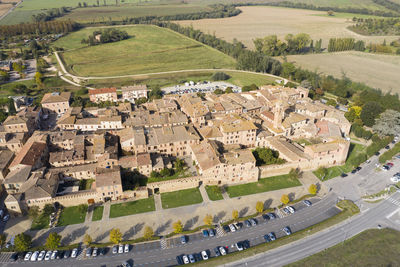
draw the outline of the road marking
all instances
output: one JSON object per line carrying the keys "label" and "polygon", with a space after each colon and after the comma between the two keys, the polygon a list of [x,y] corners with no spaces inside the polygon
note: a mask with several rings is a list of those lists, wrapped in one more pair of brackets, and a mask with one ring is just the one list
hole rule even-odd
{"label": "road marking", "polygon": [[385,217],[388,219],[394,215],[395,214],[399,212],[400,210],[400,208],[397,209]]}

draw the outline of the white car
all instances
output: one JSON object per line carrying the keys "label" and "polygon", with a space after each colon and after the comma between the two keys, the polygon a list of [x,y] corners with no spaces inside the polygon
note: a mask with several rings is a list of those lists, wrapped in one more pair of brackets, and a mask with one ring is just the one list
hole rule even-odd
{"label": "white car", "polygon": [[129,252],[129,244],[125,244],[124,251],[125,253]]}
{"label": "white car", "polygon": [[114,247],[113,245],[112,252],[114,254],[116,254],[118,251],[118,247],[116,244]]}
{"label": "white car", "polygon": [[395,183],[400,182],[400,177],[396,176],[392,176],[394,177],[391,177],[391,181]]}
{"label": "white car", "polygon": [[204,260],[208,260],[208,255],[206,251],[202,251],[201,254],[201,255],[203,259]]}
{"label": "white car", "polygon": [[49,261],[52,253],[52,251],[47,251],[45,255],[45,256],[44,260],[48,261],[48,259]]}
{"label": "white car", "polygon": [[57,250],[56,250],[52,252],[51,256],[51,260],[52,260],[56,259],[58,252]]}
{"label": "white car", "polygon": [[238,251],[242,251],[243,249],[243,245],[239,242],[235,244],[236,247]]}
{"label": "white car", "polygon": [[189,264],[190,263],[189,260],[188,256],[184,255],[182,257],[184,264]]}
{"label": "white car", "polygon": [[38,258],[37,259],[38,261],[42,261],[44,259],[46,252],[47,251],[41,251],[39,254]]}
{"label": "white car", "polygon": [[31,260],[30,259],[32,255],[32,252],[27,252],[27,253],[24,258],[25,261]]}
{"label": "white car", "polygon": [[119,254],[120,252],[120,254],[124,252],[124,246],[123,245],[119,245],[118,252]]}
{"label": "white car", "polygon": [[287,208],[290,212],[291,213],[293,214],[295,211],[294,207],[290,206],[287,206]]}
{"label": "white car", "polygon": [[3,219],[3,222],[7,222],[9,220],[10,216],[9,214],[6,214]]}
{"label": "white car", "polygon": [[72,251],[71,256],[71,258],[76,258],[78,253],[78,249],[76,248],[75,247]]}
{"label": "white car", "polygon": [[230,224],[229,227],[231,231],[231,232],[235,232],[236,230],[235,226],[232,224]]}
{"label": "white car", "polygon": [[219,252],[220,250],[221,255],[226,255],[226,251],[224,247],[219,247]]}
{"label": "white car", "polygon": [[38,257],[39,253],[39,251],[35,251],[32,255],[30,259],[30,261],[36,261]]}

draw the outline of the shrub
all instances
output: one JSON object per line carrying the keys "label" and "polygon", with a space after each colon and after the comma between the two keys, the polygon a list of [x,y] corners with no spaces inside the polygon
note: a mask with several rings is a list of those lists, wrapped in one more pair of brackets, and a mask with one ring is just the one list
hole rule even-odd
{"label": "shrub", "polygon": [[217,72],[213,74],[211,78],[212,80],[217,81],[222,81],[227,80],[231,77],[229,75],[223,72]]}

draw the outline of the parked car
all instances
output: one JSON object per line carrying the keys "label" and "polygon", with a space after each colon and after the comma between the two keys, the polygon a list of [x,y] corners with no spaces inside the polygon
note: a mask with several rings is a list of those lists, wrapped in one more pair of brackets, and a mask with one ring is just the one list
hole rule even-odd
{"label": "parked car", "polygon": [[17,261],[19,255],[20,254],[16,252],[14,253],[10,256],[10,260],[13,261]]}
{"label": "parked car", "polygon": [[399,182],[400,181],[400,177],[397,176],[393,176],[393,178],[392,176],[390,180],[395,183]]}
{"label": "parked car", "polygon": [[208,258],[209,258],[207,253],[204,249],[201,253],[202,259],[204,260],[208,260]]}
{"label": "parked car", "polygon": [[312,205],[311,201],[307,200],[304,200],[303,203],[307,206],[311,206]]}
{"label": "parked car", "polygon": [[4,210],[2,209],[0,209],[0,218],[2,218],[4,214]]}
{"label": "parked car", "polygon": [[39,255],[39,251],[35,251],[35,253],[34,251],[31,257],[30,256],[30,261],[37,261],[38,255]]}
{"label": "parked car", "polygon": [[221,256],[221,255],[220,251],[218,247],[214,248],[214,250],[216,257]]}
{"label": "parked car", "polygon": [[343,178],[347,177],[348,175],[346,173],[342,173],[341,176]]}
{"label": "parked car", "polygon": [[131,267],[131,264],[127,261],[126,261],[122,263],[122,267]]}
{"label": "parked car", "polygon": [[223,225],[223,227],[222,227],[226,234],[227,233],[231,231],[230,229],[230,226],[228,225]]}
{"label": "parked car", "polygon": [[86,257],[90,257],[92,254],[92,247],[91,249],[90,247],[86,249]]}
{"label": "parked car", "polygon": [[46,260],[46,261],[50,260],[50,259],[52,252],[53,251],[47,251],[45,255],[44,260]]}
{"label": "parked car", "polygon": [[391,162],[390,162],[385,165],[392,167],[395,165]]}
{"label": "parked car", "polygon": [[189,260],[190,263],[194,263],[195,262],[195,258],[194,258],[193,254],[189,254],[188,256]]}
{"label": "parked car", "polygon": [[363,168],[359,166],[355,168],[357,169],[355,170],[359,171]]}
{"label": "parked car", "polygon": [[54,260],[56,259],[58,252],[57,250],[54,250],[51,255],[51,259]]}
{"label": "parked car", "polygon": [[375,155],[378,156],[380,155],[380,152],[376,152]]}
{"label": "parked car", "polygon": [[10,216],[11,215],[7,214],[3,217],[3,222],[7,222],[9,220]]}
{"label": "parked car", "polygon": [[227,250],[223,247],[221,247],[223,246],[219,247],[219,252],[220,250],[221,255],[226,255],[227,254]]}
{"label": "parked car", "polygon": [[124,245],[120,244],[122,245],[119,245],[118,249],[118,253],[120,254],[124,252]]}
{"label": "parked car", "polygon": [[235,226],[232,224],[231,225],[230,223],[229,228],[231,232],[235,232],[236,230]]}
{"label": "parked car", "polygon": [[353,174],[355,174],[357,171],[357,169],[354,169],[350,172]]}
{"label": "parked car", "polygon": [[250,242],[247,240],[243,240],[245,241],[242,241],[243,248],[246,249],[250,248]]}
{"label": "parked car", "polygon": [[264,235],[264,238],[266,242],[270,242],[271,240],[269,236],[270,235]]}
{"label": "parked car", "polygon": [[252,226],[256,226],[257,224],[257,220],[253,218],[252,219],[251,217],[250,222]]}
{"label": "parked car", "polygon": [[181,244],[186,244],[187,240],[187,237],[184,235],[180,237]]}
{"label": "parked car", "polygon": [[62,258],[66,259],[70,257],[71,255],[71,251],[70,250],[66,250],[64,254],[64,257]]}
{"label": "parked car", "polygon": [[274,232],[269,232],[271,233],[268,233],[269,238],[270,236],[271,241],[275,241],[276,239],[276,234],[275,236]]}
{"label": "parked car", "polygon": [[287,208],[289,211],[289,212],[293,214],[294,212],[295,214],[295,208],[291,206],[287,206]]}
{"label": "parked car", "polygon": [[210,237],[214,237],[215,235],[215,230],[213,229],[209,229],[209,235]]}
{"label": "parked car", "polygon": [[64,251],[59,251],[57,254],[56,259],[62,259],[64,256]]}
{"label": "parked car", "polygon": [[266,221],[270,220],[270,219],[269,215],[265,214],[264,215],[263,213],[262,218]]}
{"label": "parked car", "polygon": [[245,220],[244,223],[246,227],[250,227],[251,225],[250,221],[249,220]]}
{"label": "parked car", "polygon": [[190,262],[188,256],[184,255],[182,257],[184,264],[189,264]]}
{"label": "parked car", "polygon": [[284,206],[283,211],[285,214],[290,214],[290,212],[288,208],[286,206],[285,208]]}
{"label": "parked car", "polygon": [[235,245],[238,250],[238,251],[242,251],[243,250],[243,246],[241,242],[237,242]]}
{"label": "parked car", "polygon": [[242,228],[243,224],[244,223],[238,222],[236,223],[234,223],[235,228],[238,230]]}
{"label": "parked car", "polygon": [[38,256],[37,259],[38,261],[42,261],[44,258],[46,254],[46,251],[41,251]]}
{"label": "parked car", "polygon": [[284,227],[283,230],[284,231],[286,235],[291,235],[292,234],[291,229],[287,226],[288,227]]}
{"label": "parked car", "polygon": [[78,254],[78,248],[74,248],[72,251],[71,256],[71,258],[76,258]]}
{"label": "parked car", "polygon": [[271,220],[276,219],[276,217],[275,213],[267,213],[267,214]]}
{"label": "parked car", "polygon": [[209,237],[209,233],[208,230],[205,229],[202,231],[203,237],[207,238],[205,237]]}
{"label": "parked car", "polygon": [[388,149],[386,150],[390,149],[390,147],[388,144],[386,147],[385,145],[385,149]]}
{"label": "parked car", "polygon": [[98,249],[99,248],[95,247],[92,252],[92,257],[97,257],[98,253]]}
{"label": "parked car", "polygon": [[25,255],[24,260],[26,261],[30,260],[31,256],[32,256],[32,252],[27,252]]}
{"label": "parked car", "polygon": [[183,260],[183,254],[182,256],[178,255],[180,256],[176,256],[176,258],[178,265],[184,265],[185,264]]}
{"label": "parked car", "polygon": [[129,244],[125,244],[124,248],[124,252],[127,253],[128,253],[130,249],[130,245]]}

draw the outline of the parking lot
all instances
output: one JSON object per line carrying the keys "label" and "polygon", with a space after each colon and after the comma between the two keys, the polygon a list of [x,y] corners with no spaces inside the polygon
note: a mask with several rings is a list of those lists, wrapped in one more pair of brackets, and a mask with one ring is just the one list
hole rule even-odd
{"label": "parking lot", "polygon": [[233,92],[236,93],[240,93],[241,91],[241,87],[239,87],[230,83],[226,82],[219,81],[217,82],[212,82],[206,81],[194,83],[193,80],[182,85],[177,85],[169,87],[162,88],[161,91],[162,90],[164,94],[180,94],[195,93],[200,92],[202,93],[213,92],[217,89],[220,89],[224,91],[227,89],[225,88],[231,87]]}

